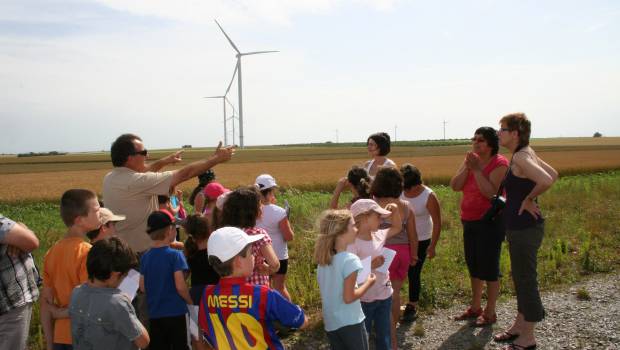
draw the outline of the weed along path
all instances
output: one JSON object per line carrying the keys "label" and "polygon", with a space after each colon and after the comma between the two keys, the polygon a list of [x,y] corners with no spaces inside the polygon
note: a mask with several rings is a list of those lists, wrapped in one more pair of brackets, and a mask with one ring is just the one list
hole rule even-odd
{"label": "weed along path", "polygon": [[[537,326],[536,333],[539,349],[620,349],[620,272],[605,274],[599,274],[571,286],[562,286],[555,290],[543,292],[543,300],[548,316]],[[516,299],[512,297],[498,304],[498,323],[484,328],[475,328],[465,321],[454,322],[451,317],[462,312],[465,306],[461,304],[455,305],[447,309],[435,310],[434,314],[421,314],[415,323],[400,325],[398,331],[399,349],[426,349],[459,350],[500,349],[505,344],[497,343],[492,340],[493,335],[508,327],[516,310]],[[288,340],[289,349],[330,349],[322,330],[306,335],[300,334],[298,338]]]}

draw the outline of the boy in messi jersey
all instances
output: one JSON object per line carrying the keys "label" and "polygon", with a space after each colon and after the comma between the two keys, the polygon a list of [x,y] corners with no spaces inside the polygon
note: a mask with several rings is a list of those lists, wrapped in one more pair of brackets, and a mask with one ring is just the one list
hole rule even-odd
{"label": "boy in messi jersey", "polygon": [[301,308],[287,300],[278,292],[263,285],[254,285],[246,282],[246,278],[252,274],[254,267],[254,260],[251,250],[252,243],[263,239],[263,234],[249,236],[242,230],[232,227],[223,227],[213,232],[208,239],[208,261],[221,276],[219,284],[206,286],[201,300],[199,314],[199,323],[206,342],[216,349],[284,349],[275,331],[273,322],[277,321],[286,326],[300,329],[307,326],[308,320]]}

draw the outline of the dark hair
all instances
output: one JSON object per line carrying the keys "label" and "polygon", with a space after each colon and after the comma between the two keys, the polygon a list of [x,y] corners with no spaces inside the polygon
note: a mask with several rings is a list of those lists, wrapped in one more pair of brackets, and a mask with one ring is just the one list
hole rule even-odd
{"label": "dark hair", "polygon": [[166,195],[159,195],[157,196],[158,200],[158,204],[160,205],[165,204],[169,202],[170,202],[170,196]]}
{"label": "dark hair", "polygon": [[138,265],[137,257],[128,245],[123,241],[115,236],[110,238],[98,241],[93,245],[88,254],[86,264],[88,274],[88,278],[92,281],[95,279],[104,281],[110,278],[112,272],[119,272],[123,274],[127,273],[131,268],[136,268]]}
{"label": "dark hair", "polygon": [[378,198],[399,198],[403,189],[403,178],[398,170],[392,167],[384,167],[379,169],[371,186],[370,194]]}
{"label": "dark hair", "polygon": [[225,277],[230,275],[234,272],[233,269],[233,263],[234,259],[238,256],[245,257],[249,254],[251,254],[250,251],[252,244],[250,243],[243,248],[239,253],[232,258],[222,263],[219,258],[213,255],[208,256],[208,262],[213,268],[221,277]]}
{"label": "dark hair", "polygon": [[391,142],[389,134],[388,134],[384,132],[379,132],[369,136],[367,140],[367,144],[368,146],[368,141],[371,139],[376,143],[379,148],[379,155],[381,156],[385,156],[390,153],[391,147]]}
{"label": "dark hair", "polygon": [[265,198],[272,192],[274,192],[274,191],[276,187],[271,187],[266,189],[260,190],[260,192],[262,197]]}
{"label": "dark hair", "polygon": [[403,178],[403,187],[407,190],[415,186],[422,184],[422,178],[420,170],[412,164],[406,163],[401,166],[400,171]]}
{"label": "dark hair", "polygon": [[156,241],[160,241],[164,239],[169,231],[172,225],[170,225],[147,233],[151,239],[151,240]]}
{"label": "dark hair", "polygon": [[208,238],[210,230],[209,225],[207,218],[199,214],[192,214],[187,217],[182,224],[183,227],[188,236],[188,237],[184,244],[186,257],[189,257],[195,254],[198,250],[197,240],[204,240]]}
{"label": "dark hair", "polygon": [[142,139],[136,135],[127,133],[120,136],[112,143],[111,150],[111,156],[112,162],[114,167],[120,167],[124,166],[127,161],[128,157],[135,154],[135,148],[133,142],[135,140],[142,141]]}
{"label": "dark hair", "polygon": [[480,127],[475,131],[475,135],[482,135],[486,142],[488,146],[492,148],[491,155],[496,155],[499,150],[499,138],[495,129],[491,127]]}
{"label": "dark hair", "polygon": [[90,209],[87,204],[87,201],[96,198],[95,192],[85,189],[72,189],[65,191],[61,198],[60,211],[61,218],[67,227],[71,227],[74,223],[76,218],[80,216],[87,216]]}
{"label": "dark hair", "polygon": [[215,173],[210,169],[205,172],[199,175],[198,176],[198,184],[193,190],[189,197],[188,201],[189,201],[190,205],[194,206],[194,202],[196,195],[202,191],[206,185],[215,180]]}
{"label": "dark hair", "polygon": [[366,199],[371,198],[370,191],[370,186],[371,180],[366,170],[363,168],[357,166],[353,166],[349,171],[347,175],[347,179],[349,183],[353,186],[358,194],[357,198],[355,200],[362,198]]}
{"label": "dark hair", "polygon": [[223,207],[223,212],[221,226],[231,226],[241,228],[250,228],[255,226],[260,210],[260,193],[256,187],[252,185],[250,186],[238,188],[230,193],[227,197]]}
{"label": "dark hair", "polygon": [[518,149],[529,145],[530,136],[531,132],[531,123],[527,117],[524,113],[512,113],[514,114],[509,114],[501,118],[500,123],[505,124],[510,131],[518,131],[519,140]]}

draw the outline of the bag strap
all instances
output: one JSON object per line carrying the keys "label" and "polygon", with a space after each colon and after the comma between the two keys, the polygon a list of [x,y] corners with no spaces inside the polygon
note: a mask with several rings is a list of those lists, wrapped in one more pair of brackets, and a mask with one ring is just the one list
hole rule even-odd
{"label": "bag strap", "polygon": [[505,173],[501,183],[496,194],[496,197],[499,197],[503,191],[503,190],[505,186],[505,181],[509,172],[511,169],[513,163],[514,155],[520,151],[524,148],[523,146],[519,146],[512,155],[511,158],[509,165]]}

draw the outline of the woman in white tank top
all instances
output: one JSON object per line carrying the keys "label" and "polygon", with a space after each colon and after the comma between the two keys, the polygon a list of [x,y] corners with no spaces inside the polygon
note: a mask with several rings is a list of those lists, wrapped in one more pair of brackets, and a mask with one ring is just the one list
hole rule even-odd
{"label": "woman in white tank top", "polygon": [[408,273],[409,285],[409,300],[403,314],[403,322],[410,322],[414,321],[416,316],[421,284],[420,279],[421,271],[426,257],[432,259],[435,255],[435,248],[439,238],[441,229],[441,214],[439,202],[434,192],[428,187],[422,184],[422,179],[420,171],[414,166],[410,164],[404,164],[400,169],[403,178],[404,190],[400,198],[408,202],[415,215],[415,222],[418,239],[418,263],[414,266],[410,266]]}
{"label": "woman in white tank top", "polygon": [[367,172],[372,180],[374,178],[377,172],[382,167],[396,167],[395,163],[387,157],[391,149],[391,143],[390,136],[384,132],[379,132],[369,136],[367,140],[367,146],[368,152],[372,159],[364,163],[363,167]]}

